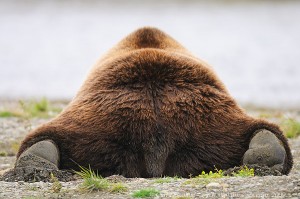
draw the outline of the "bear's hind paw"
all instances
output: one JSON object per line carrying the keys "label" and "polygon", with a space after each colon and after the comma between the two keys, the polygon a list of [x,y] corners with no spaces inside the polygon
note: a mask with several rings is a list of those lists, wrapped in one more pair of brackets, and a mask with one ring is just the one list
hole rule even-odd
{"label": "bear's hind paw", "polygon": [[283,167],[286,156],[286,152],[281,141],[271,132],[267,130],[263,129],[262,129],[253,137],[251,141],[250,140],[249,148],[245,153],[243,159],[243,164],[248,165],[253,165],[266,166],[281,172],[283,171]]}
{"label": "bear's hind paw", "polygon": [[45,140],[36,143],[29,148],[19,156],[17,160],[14,168],[3,174],[0,178],[0,180],[9,181],[24,181],[28,182],[45,181],[51,181],[54,175],[59,181],[69,181],[74,179],[73,175],[71,172],[59,170],[58,168],[59,160],[59,151],[56,145],[50,140]]}

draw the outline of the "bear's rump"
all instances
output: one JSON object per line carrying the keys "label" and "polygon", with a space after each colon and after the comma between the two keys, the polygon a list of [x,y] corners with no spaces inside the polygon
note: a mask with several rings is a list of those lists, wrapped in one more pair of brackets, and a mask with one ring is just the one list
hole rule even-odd
{"label": "bear's rump", "polygon": [[[111,167],[111,172],[116,172],[128,176],[134,176],[138,173],[144,177],[159,176],[165,173],[175,173],[179,175],[183,172],[188,173],[194,172],[193,167],[197,165],[197,171],[209,167],[211,168],[216,161],[226,161],[233,155],[233,151],[242,146],[238,143],[241,136],[241,129],[234,133],[234,125],[232,121],[238,123],[244,115],[223,88],[220,82],[211,75],[212,71],[191,59],[163,51],[148,49],[135,52],[104,64],[102,68],[94,71],[93,78],[89,78],[89,85],[85,86],[71,104],[58,119],[69,132],[63,136],[68,136],[77,137],[79,145],[73,146],[72,158],[80,164],[89,163],[104,174]],[[176,155],[184,153],[189,162],[184,161],[191,166],[177,164],[180,170],[185,170],[180,173],[169,168],[173,164],[179,161]],[[220,151],[230,157],[221,157],[217,160],[209,160],[206,155],[210,151]],[[218,142],[218,137],[228,141],[222,143]],[[131,168],[135,168],[136,172],[130,172]],[[91,154],[86,157],[81,154]],[[236,147],[227,147],[234,144]],[[216,153],[217,157],[222,156]]]}

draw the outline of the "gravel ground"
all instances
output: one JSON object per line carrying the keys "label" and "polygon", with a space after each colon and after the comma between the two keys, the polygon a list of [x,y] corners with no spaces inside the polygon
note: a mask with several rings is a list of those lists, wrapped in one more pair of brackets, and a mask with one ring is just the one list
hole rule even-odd
{"label": "gravel ground", "polygon": [[[300,198],[300,137],[289,140],[294,158],[294,166],[289,176],[280,176],[248,177],[244,178],[240,177],[228,177],[216,179],[211,179],[191,184],[189,179],[172,179],[171,182],[163,183],[158,183],[153,179],[148,179],[138,178],[128,179],[118,176],[113,176],[108,179],[110,180],[123,182],[128,187],[128,191],[121,193],[113,193],[106,191],[87,193],[81,191],[80,186],[83,180],[78,180],[67,182],[61,182],[62,188],[58,193],[53,190],[53,183],[45,182],[26,183],[22,181],[18,182],[8,182],[0,181],[0,198],[93,198],[132,198],[133,192],[143,188],[153,188],[159,190],[160,194],[154,198],[243,198]],[[0,118],[0,154],[0,175],[13,166],[15,159],[15,154],[20,142],[25,136],[28,131],[50,119],[31,118],[33,119],[13,118]],[[299,111],[279,110],[271,110],[248,108],[248,112],[252,115],[257,116],[264,116],[268,115],[269,119],[278,123],[278,115],[287,115],[298,120],[300,115]],[[1,102],[2,108],[10,105]]]}

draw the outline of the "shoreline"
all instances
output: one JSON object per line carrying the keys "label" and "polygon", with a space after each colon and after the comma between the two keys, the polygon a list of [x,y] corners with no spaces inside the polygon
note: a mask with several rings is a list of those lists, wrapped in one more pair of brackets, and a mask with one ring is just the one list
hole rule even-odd
{"label": "shoreline", "polygon": [[[299,104],[298,104],[274,106],[275,105],[264,105],[259,103],[241,102],[240,102],[236,100],[237,104],[243,109],[248,110],[258,110],[281,111],[291,111],[300,112],[300,101]],[[34,101],[38,101],[42,99],[47,99],[50,103],[57,104],[63,104],[67,105],[68,103],[72,101],[72,98],[56,98],[36,97],[30,97],[18,98],[0,97],[0,108],[5,107],[10,104],[17,104],[19,101],[30,102]]]}

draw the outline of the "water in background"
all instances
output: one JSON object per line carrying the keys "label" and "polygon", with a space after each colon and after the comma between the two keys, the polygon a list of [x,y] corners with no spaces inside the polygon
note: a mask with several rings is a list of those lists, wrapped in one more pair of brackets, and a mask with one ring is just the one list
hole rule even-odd
{"label": "water in background", "polygon": [[0,1],[0,98],[25,98],[45,96],[52,99],[72,99],[91,67],[102,54],[129,33],[141,26],[154,26],[164,30],[200,58],[212,65],[231,93],[240,102],[266,106],[281,107],[300,107],[300,1],[251,2],[219,1],[214,3],[206,1],[126,1],[106,1],[10,1]]}

